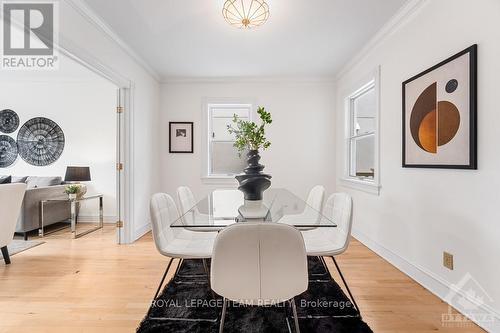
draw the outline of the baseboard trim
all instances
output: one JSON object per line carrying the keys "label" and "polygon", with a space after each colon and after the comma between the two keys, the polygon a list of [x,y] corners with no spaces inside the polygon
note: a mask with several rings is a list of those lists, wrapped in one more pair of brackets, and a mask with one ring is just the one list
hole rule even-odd
{"label": "baseboard trim", "polygon": [[149,222],[135,230],[134,240],[132,241],[135,241],[142,237],[143,236],[151,230],[151,223]]}
{"label": "baseboard trim", "polygon": [[[467,311],[460,301],[462,298],[466,301],[477,305],[479,309],[487,315],[492,316],[495,320],[493,323],[479,322],[473,318],[468,318],[479,326],[489,332],[500,333],[500,314],[490,307],[483,304],[477,304],[475,300],[470,297],[464,290],[459,290],[448,282],[424,268],[410,262],[372,239],[358,229],[353,228],[352,232],[352,236],[405,274],[425,288],[445,302],[453,307],[461,313],[465,315]],[[451,301],[446,297],[453,293],[456,295]]]}

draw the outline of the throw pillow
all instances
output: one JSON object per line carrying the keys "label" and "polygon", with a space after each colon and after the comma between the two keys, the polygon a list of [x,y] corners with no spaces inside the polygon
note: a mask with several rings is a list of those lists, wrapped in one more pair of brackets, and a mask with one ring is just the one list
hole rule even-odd
{"label": "throw pillow", "polygon": [[28,188],[35,188],[52,186],[59,185],[63,182],[61,177],[41,177],[31,176],[27,178],[27,182]]}
{"label": "throw pillow", "polygon": [[0,184],[10,184],[11,182],[11,176],[6,176],[8,177],[1,177],[0,180]]}
{"label": "throw pillow", "polygon": [[18,177],[16,176],[12,176],[11,182],[14,183],[26,183],[27,179],[28,179],[28,176],[22,176]]}

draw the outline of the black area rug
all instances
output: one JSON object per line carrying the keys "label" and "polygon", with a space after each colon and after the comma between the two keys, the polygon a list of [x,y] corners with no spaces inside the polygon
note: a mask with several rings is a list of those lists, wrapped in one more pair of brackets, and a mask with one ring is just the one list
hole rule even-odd
{"label": "black area rug", "polygon": [[[222,310],[222,298],[211,293],[201,260],[184,260],[175,278],[168,283],[161,294],[153,303],[146,317],[136,331],[140,333],[189,332],[218,332],[220,315]],[[366,323],[361,320],[352,304],[337,283],[332,279],[319,258],[309,258],[309,287],[307,291],[295,298],[299,318],[300,332],[368,333],[372,331]],[[292,310],[289,303],[268,307],[247,306],[230,303],[227,310],[224,332],[249,332],[282,333],[295,332]]]}

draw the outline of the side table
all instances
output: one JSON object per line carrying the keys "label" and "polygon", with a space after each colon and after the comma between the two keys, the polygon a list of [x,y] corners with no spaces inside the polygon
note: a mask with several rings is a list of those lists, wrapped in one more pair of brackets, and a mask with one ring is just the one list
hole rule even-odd
{"label": "side table", "polygon": [[[71,222],[70,226],[71,230],[72,238],[75,239],[95,231],[103,228],[103,194],[95,194],[97,195],[86,196],[79,198],[71,199],[67,198],[63,199],[52,199],[40,201],[39,206],[39,236],[43,238],[45,234],[44,229],[44,207],[46,203],[53,202],[69,201],[71,206]],[[99,219],[98,224],[94,228],[77,233],[76,227],[77,215],[76,211],[77,203],[98,198],[99,202]]]}

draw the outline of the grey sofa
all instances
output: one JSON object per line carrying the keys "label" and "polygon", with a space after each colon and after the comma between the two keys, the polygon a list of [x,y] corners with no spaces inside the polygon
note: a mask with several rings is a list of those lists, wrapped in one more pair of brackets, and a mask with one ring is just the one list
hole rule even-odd
{"label": "grey sofa", "polygon": [[[39,229],[39,213],[40,201],[51,199],[65,199],[68,197],[64,193],[65,186],[61,177],[12,177],[12,182],[26,182],[27,188],[24,198],[19,219],[16,228],[16,233],[22,233],[26,239],[30,231]],[[45,204],[44,209],[44,227],[52,224],[70,219],[71,213],[70,202],[50,202]]]}

